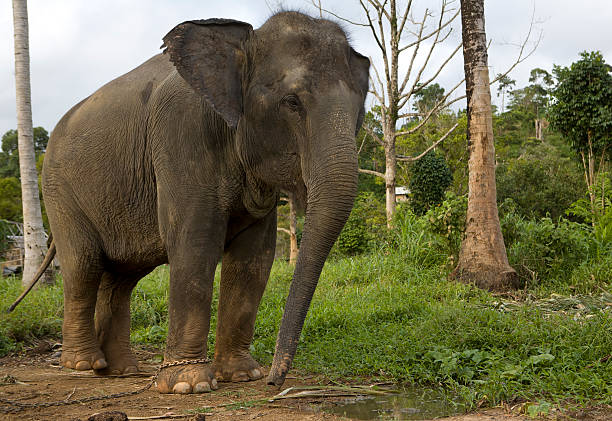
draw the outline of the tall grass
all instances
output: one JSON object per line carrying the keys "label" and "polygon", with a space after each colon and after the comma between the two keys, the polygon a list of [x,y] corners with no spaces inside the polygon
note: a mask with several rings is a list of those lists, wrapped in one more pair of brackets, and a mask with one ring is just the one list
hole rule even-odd
{"label": "tall grass", "polygon": [[[395,382],[445,386],[459,392],[472,403],[483,401],[491,404],[518,399],[569,399],[612,404],[612,371],[607,359],[612,351],[612,316],[609,310],[594,311],[580,318],[562,312],[545,314],[536,302],[519,304],[513,312],[500,307],[499,298],[472,287],[447,281],[444,266],[439,264],[439,258],[425,250],[428,238],[410,236],[417,244],[392,250],[330,261],[325,265],[303,332],[295,363],[296,369],[344,380],[382,379]],[[62,302],[60,285],[35,290],[14,313],[0,317],[0,353],[17,350],[31,339],[48,336],[59,337]],[[132,339],[135,343],[162,347],[167,334],[168,270],[166,266],[159,268],[140,282],[133,294],[132,307]],[[271,277],[259,310],[251,352],[263,365],[271,362],[277,333],[292,274],[292,267],[278,260],[273,267]],[[3,292],[0,304],[4,309],[19,292],[19,280],[5,278],[0,285]],[[218,286],[217,276],[208,351],[213,352]]]}

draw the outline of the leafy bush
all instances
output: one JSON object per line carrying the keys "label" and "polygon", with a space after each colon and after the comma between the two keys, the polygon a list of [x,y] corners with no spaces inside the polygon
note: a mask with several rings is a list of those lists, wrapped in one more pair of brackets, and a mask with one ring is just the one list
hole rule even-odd
{"label": "leafy bush", "polygon": [[498,203],[502,203],[508,199],[512,199],[517,205],[516,211],[522,216],[528,218],[532,217],[539,218],[550,216],[554,221],[565,214],[565,210],[575,201],[583,195],[583,177],[577,165],[563,155],[559,149],[551,145],[538,142],[537,144],[528,146],[518,159],[505,163],[501,163],[496,170],[497,192]]}
{"label": "leafy bush", "polygon": [[443,201],[445,192],[452,183],[452,175],[444,157],[431,151],[414,163],[409,185],[411,193],[410,198],[410,203],[413,210],[417,215],[424,215],[430,207],[440,204]]}
{"label": "leafy bush", "polygon": [[506,245],[509,261],[511,265],[523,279],[536,283],[554,280],[567,282],[573,270],[588,258],[592,243],[591,231],[588,226],[561,218],[556,224],[548,217],[537,220],[525,220],[513,213],[506,213],[501,220],[502,231],[506,240]]}
{"label": "leafy bush", "polygon": [[442,237],[445,247],[444,251],[449,255],[450,263],[453,264],[458,256],[464,231],[465,230],[467,206],[467,195],[458,196],[451,192],[447,192],[445,199],[440,205],[431,208],[425,216],[430,231]]}
{"label": "leafy bush", "polygon": [[357,196],[353,209],[344,227],[337,240],[335,250],[331,253],[347,256],[358,254],[370,249],[375,241],[384,238],[386,227],[386,219],[384,205],[372,192],[364,192]]}

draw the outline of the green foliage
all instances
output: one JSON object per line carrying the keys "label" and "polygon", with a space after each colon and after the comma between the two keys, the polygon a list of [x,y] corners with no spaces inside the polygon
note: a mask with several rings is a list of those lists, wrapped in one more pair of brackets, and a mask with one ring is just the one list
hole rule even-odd
{"label": "green foliage", "polygon": [[[0,156],[0,219],[4,219],[14,221],[22,221],[22,216],[21,193],[18,146],[18,135],[16,130],[9,130],[2,136]],[[39,175],[42,169],[42,161],[49,137],[48,133],[43,127],[35,127],[33,131],[35,152],[37,155],[37,168]],[[46,215],[43,203],[43,220],[46,220]]]}
{"label": "green foliage", "polygon": [[22,221],[21,191],[21,187],[18,179],[13,177],[8,177],[6,178],[0,178],[0,219],[3,219],[11,221]]}
{"label": "green foliage", "polygon": [[[16,130],[9,130],[2,136],[0,158],[0,178],[8,177],[20,178],[19,169],[18,144],[18,134]],[[38,155],[44,152],[48,143],[49,135],[47,131],[42,127],[35,127],[33,130],[33,136],[35,153]]]}
{"label": "green foliage", "polygon": [[544,282],[567,282],[574,268],[589,258],[593,244],[591,231],[588,226],[561,218],[555,223],[551,218],[547,217],[536,220],[526,220],[512,212],[507,212],[500,220],[510,264],[524,280],[534,286]]}
{"label": "green foliage", "polygon": [[437,82],[432,84],[429,84],[423,88],[419,87],[417,91],[413,95],[414,100],[413,109],[423,116],[431,110],[441,101],[443,100],[445,91]]}
{"label": "green foliage", "polygon": [[353,209],[343,229],[338,238],[335,246],[337,253],[346,256],[362,253],[371,248],[375,239],[379,238],[384,232],[386,223],[384,206],[374,193],[370,192],[358,194]]}
{"label": "green foliage", "polygon": [[465,230],[467,206],[467,195],[458,196],[451,192],[447,192],[444,201],[439,205],[431,208],[424,217],[429,225],[428,230],[443,238],[444,249],[443,250],[448,256],[451,268],[456,263],[460,248],[464,230]]}
{"label": "green foliage", "polygon": [[590,148],[597,155],[607,148],[611,151],[612,133],[612,75],[600,52],[583,52],[579,61],[572,63],[570,67],[555,66],[553,71],[557,84],[551,93],[554,99],[548,111],[551,127],[562,133],[578,153],[588,153]]}
{"label": "green foliage", "polygon": [[593,239],[596,245],[595,250],[598,257],[605,254],[612,253],[612,174],[605,172],[601,172],[597,181],[590,189],[595,199],[592,203],[589,198],[584,197],[571,204],[567,211],[567,215],[572,215],[581,219],[593,227]]}
{"label": "green foliage", "polygon": [[523,145],[523,151],[518,158],[499,164],[496,170],[497,194],[498,203],[502,203],[507,199],[512,199],[517,206],[516,211],[525,218],[541,218],[549,215],[554,221],[564,215],[569,206],[583,195],[583,183],[578,165],[567,157],[555,146],[549,143],[536,142]]}
{"label": "green foliage", "polygon": [[412,171],[412,176],[410,180],[410,203],[413,210],[417,215],[422,215],[426,213],[428,209],[441,203],[444,197],[444,193],[452,183],[452,174],[444,158],[433,151],[431,151],[413,164]]}

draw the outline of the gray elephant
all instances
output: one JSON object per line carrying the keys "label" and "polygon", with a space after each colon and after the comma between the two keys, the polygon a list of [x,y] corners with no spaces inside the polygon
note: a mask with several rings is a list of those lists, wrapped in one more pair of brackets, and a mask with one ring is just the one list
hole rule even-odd
{"label": "gray elephant", "polygon": [[63,367],[106,374],[138,371],[137,361],[130,349],[130,293],[138,281],[160,264],[170,263],[169,328],[165,353],[165,362],[205,359],[215,267],[222,258],[222,266],[214,362],[164,368],[156,381],[161,393],[198,393],[216,389],[218,381],[246,381],[263,377],[261,367],[249,354],[256,314],[273,263],[276,231],[276,207],[279,189],[293,192],[306,208],[305,226],[301,246],[279,333],[268,383],[281,386],[293,360],[304,320],[324,263],[351,210],[357,186],[357,160],[354,137],[361,124],[368,87],[369,60],[352,49],[338,24],[293,12],[276,13],[256,31],[247,23],[223,19],[188,21],[177,26],[163,38],[166,51],[111,82],[72,108],[60,121],[50,137],[43,170],[43,191],[48,217],[64,279]]}

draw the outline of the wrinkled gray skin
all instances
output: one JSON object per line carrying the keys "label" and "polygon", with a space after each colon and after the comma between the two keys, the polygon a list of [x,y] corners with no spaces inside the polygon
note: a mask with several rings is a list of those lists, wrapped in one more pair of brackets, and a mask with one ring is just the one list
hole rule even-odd
{"label": "wrinkled gray skin", "polygon": [[199,393],[215,389],[218,381],[241,381],[262,378],[262,369],[249,354],[257,309],[267,281],[274,255],[278,190],[294,192],[306,207],[304,235],[280,330],[268,383],[281,385],[293,359],[305,317],[325,259],[350,213],[357,187],[357,161],[354,138],[363,117],[363,106],[368,87],[369,60],[352,50],[341,28],[330,21],[313,19],[297,12],[284,12],[273,16],[255,32],[248,23],[218,19],[186,22],[177,26],[164,39],[166,50],[125,75],[114,80],[71,109],[57,125],[48,144],[43,173],[44,198],[64,278],[63,366],[103,374],[137,372],[137,362],[130,349],[130,294],[137,281],[161,263],[170,263],[169,329],[164,361],[205,358],[215,265],[223,258],[215,355],[213,363],[164,368],[156,383],[162,393]]}

